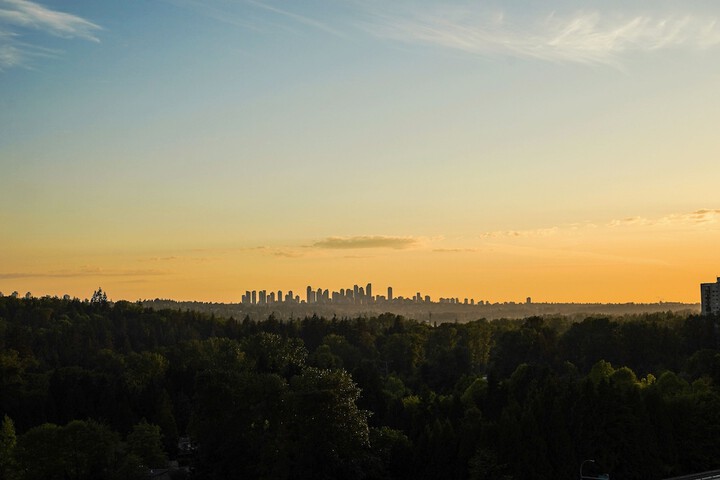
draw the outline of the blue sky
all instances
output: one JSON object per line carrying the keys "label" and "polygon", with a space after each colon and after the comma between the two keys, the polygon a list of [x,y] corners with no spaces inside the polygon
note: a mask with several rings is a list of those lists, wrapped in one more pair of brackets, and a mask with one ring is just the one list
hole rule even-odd
{"label": "blue sky", "polygon": [[[0,219],[9,228],[1,235],[0,288],[56,291],[40,274],[48,270],[72,277],[76,290],[93,289],[100,271],[104,279],[123,278],[115,289],[125,295],[187,295],[201,290],[185,270],[223,277],[222,270],[201,270],[189,252],[202,250],[233,251],[231,264],[246,265],[247,273],[222,278],[246,289],[260,274],[281,285],[288,274],[303,287],[310,259],[321,269],[320,280],[352,283],[353,275],[392,277],[381,265],[404,269],[409,261],[432,265],[438,279],[463,278],[444,291],[434,283],[426,287],[439,295],[476,289],[462,265],[498,264],[497,271],[543,258],[555,247],[544,235],[520,235],[539,256],[517,254],[516,237],[497,232],[553,232],[553,243],[570,242],[585,259],[618,242],[612,255],[630,256],[651,225],[668,237],[697,211],[716,212],[719,147],[715,127],[720,119],[720,6],[713,2],[428,2],[335,1],[293,2],[244,1],[58,2],[0,0],[0,199],[4,206]],[[708,213],[676,248],[647,248],[644,278],[660,278],[667,299],[678,288],[671,278],[694,283],[677,297],[692,300],[695,276],[714,278],[713,262],[679,259],[678,249],[712,243],[717,214]],[[632,243],[603,230],[599,241],[569,233],[578,225],[608,226],[639,217]],[[308,247],[337,238],[356,242],[365,261],[342,257],[315,258]],[[481,289],[497,288],[497,297],[530,289],[498,276]],[[569,290],[557,272],[548,278],[547,298],[559,299]],[[154,270],[142,265],[144,258],[173,258],[187,262]],[[490,238],[504,238],[497,256],[478,257]],[[649,293],[624,289],[601,298],[648,298]],[[565,273],[572,284],[593,266],[576,260],[576,273]],[[462,261],[434,260],[439,252],[455,251]],[[165,290],[142,272],[151,272],[178,290]],[[600,275],[605,281],[623,273],[621,265]],[[592,300],[598,284],[576,296]],[[680,263],[695,265],[679,276]]]}

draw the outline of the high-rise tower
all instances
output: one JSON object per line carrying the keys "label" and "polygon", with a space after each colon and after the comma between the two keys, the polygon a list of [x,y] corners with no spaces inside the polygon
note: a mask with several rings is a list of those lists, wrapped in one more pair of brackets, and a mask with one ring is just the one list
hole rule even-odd
{"label": "high-rise tower", "polygon": [[719,276],[716,283],[705,283],[701,284],[701,315],[720,314],[720,278]]}

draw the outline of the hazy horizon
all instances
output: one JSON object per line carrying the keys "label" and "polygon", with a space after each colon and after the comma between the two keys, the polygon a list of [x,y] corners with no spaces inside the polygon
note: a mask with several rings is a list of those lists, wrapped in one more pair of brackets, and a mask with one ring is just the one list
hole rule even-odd
{"label": "hazy horizon", "polygon": [[709,2],[631,1],[465,2],[347,0],[310,2],[189,0],[126,2],[0,0],[0,291],[87,298],[100,286],[114,299],[162,298],[237,303],[246,289],[293,290],[302,297],[307,284],[334,290],[370,281],[380,289],[392,284],[398,295],[454,296],[496,301],[611,303],[699,302],[701,282],[714,282],[720,273],[720,198],[717,193],[720,146],[715,126],[720,123],[720,5]]}

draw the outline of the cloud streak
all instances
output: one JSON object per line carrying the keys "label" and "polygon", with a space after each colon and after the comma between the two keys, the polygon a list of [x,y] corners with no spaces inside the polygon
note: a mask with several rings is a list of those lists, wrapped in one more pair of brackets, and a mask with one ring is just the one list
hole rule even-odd
{"label": "cloud streak", "polygon": [[[276,19],[280,18],[295,24],[321,31],[340,37],[345,36],[341,31],[332,27],[328,24],[306,15],[302,15],[290,10],[274,6],[269,3],[256,0],[246,0],[242,2],[221,2],[209,0],[166,0],[178,7],[192,9],[200,14],[217,21],[238,27],[258,31],[263,31],[269,28],[277,29],[278,25],[273,21],[269,21],[256,13],[264,12],[268,18],[268,13]],[[248,6],[257,12],[249,14]]]}
{"label": "cloud streak", "polygon": [[714,224],[720,222],[720,209],[700,209],[689,213],[671,214],[663,217],[652,219],[636,216],[612,221],[607,224],[611,227],[658,226],[703,226],[707,224]]}
{"label": "cloud streak", "polygon": [[720,209],[701,209],[686,213],[675,213],[655,218],[636,216],[613,220],[600,224],[587,222],[543,228],[523,230],[491,231],[478,234],[479,239],[510,239],[543,238],[565,234],[572,232],[595,231],[599,229],[654,229],[661,228],[697,229],[720,223]]}
{"label": "cloud streak", "polygon": [[432,250],[432,252],[437,253],[465,253],[476,252],[477,250],[478,249],[470,248],[436,248]]}
{"label": "cloud streak", "polygon": [[329,33],[336,36],[344,36],[341,32],[327,25],[312,18],[305,16],[286,10],[278,8],[256,0],[247,0],[247,3],[261,9],[283,16],[301,24]]}
{"label": "cloud streak", "polygon": [[0,279],[43,278],[64,278],[87,277],[138,277],[166,275],[166,272],[155,270],[135,270],[107,271],[97,268],[84,268],[79,270],[69,271],[60,271],[44,273],[32,272],[18,272],[0,273]]}
{"label": "cloud streak", "polygon": [[354,236],[350,237],[329,237],[314,243],[311,247],[322,249],[367,249],[378,248],[405,249],[418,245],[418,240],[412,237],[371,236]]}
{"label": "cloud streak", "polygon": [[98,25],[83,18],[75,15],[50,9],[30,0],[0,0],[0,70],[26,65],[30,58],[53,56],[59,55],[60,51],[44,48],[37,45],[29,44],[21,40],[23,34],[29,31],[40,32],[52,36],[69,39],[78,38],[99,43],[97,33],[103,28]]}
{"label": "cloud streak", "polygon": [[[494,231],[482,233],[478,236],[482,239],[497,238],[517,238],[540,237],[548,237],[557,234],[560,229],[559,227],[552,227],[550,228],[546,228],[523,230],[516,230]],[[564,227],[577,229],[577,226]]]}
{"label": "cloud streak", "polygon": [[672,48],[685,48],[704,49],[720,45],[720,26],[717,18],[704,16],[675,14],[665,16],[614,14],[595,12],[577,12],[565,15],[554,12],[529,20],[518,17],[514,18],[503,11],[492,11],[479,5],[475,7],[442,8],[436,11],[400,14],[374,13],[367,29],[376,36],[405,43],[442,47],[482,56],[509,56],[565,63],[608,64],[618,65],[621,54],[634,51],[647,52]]}

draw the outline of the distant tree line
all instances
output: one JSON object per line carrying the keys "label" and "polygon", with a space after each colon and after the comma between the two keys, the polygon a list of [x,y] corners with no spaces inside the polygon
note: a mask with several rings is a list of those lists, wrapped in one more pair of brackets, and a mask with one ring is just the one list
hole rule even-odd
{"label": "distant tree line", "polygon": [[[149,468],[164,466],[169,458],[191,463],[193,479],[274,478],[278,479],[476,479],[573,478],[584,459],[596,460],[587,467],[625,479],[662,478],[720,467],[720,358],[718,317],[666,313],[617,317],[592,317],[579,321],[561,317],[427,324],[390,314],[342,320],[313,317],[281,321],[271,316],[261,322],[220,318],[188,310],[155,310],[124,301],[111,304],[101,295],[95,301],[2,297],[0,306],[0,479],[145,479]],[[178,438],[189,437],[197,448],[190,453],[178,450]]]}

